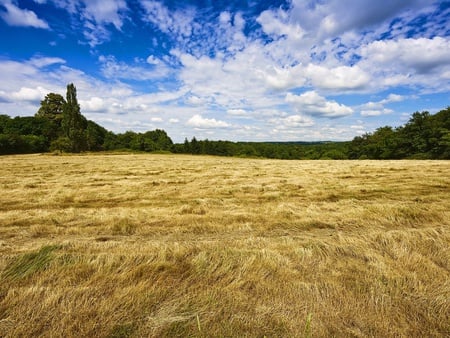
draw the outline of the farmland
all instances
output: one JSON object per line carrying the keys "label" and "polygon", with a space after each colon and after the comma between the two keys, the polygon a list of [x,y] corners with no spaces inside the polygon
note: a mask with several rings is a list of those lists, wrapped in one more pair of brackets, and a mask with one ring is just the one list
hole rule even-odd
{"label": "farmland", "polygon": [[301,337],[391,337],[448,336],[450,328],[450,161],[288,161],[179,155],[131,154],[53,155],[0,156],[0,335],[7,337],[28,336],[91,336],[104,337],[175,336],[214,337],[221,336],[278,337],[282,336]]}

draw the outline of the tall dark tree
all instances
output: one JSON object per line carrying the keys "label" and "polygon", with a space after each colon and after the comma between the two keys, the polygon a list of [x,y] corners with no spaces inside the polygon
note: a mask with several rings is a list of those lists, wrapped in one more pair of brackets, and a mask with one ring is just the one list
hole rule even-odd
{"label": "tall dark tree", "polygon": [[190,150],[192,154],[201,154],[201,146],[198,141],[195,137],[193,137],[190,143]]}
{"label": "tall dark tree", "polygon": [[67,87],[66,101],[63,108],[62,128],[64,132],[65,137],[67,137],[71,144],[72,152],[78,152],[83,151],[87,149],[86,134],[87,125],[87,121],[85,117],[81,114],[79,105],[77,99],[75,86],[73,84],[69,84]]}

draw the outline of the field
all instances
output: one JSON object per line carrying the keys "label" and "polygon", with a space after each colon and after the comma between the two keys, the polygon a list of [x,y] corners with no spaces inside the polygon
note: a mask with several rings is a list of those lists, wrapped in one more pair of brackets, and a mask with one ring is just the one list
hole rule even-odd
{"label": "field", "polygon": [[106,154],[71,156],[32,155],[0,157],[0,337],[58,336],[71,337],[245,337],[449,337],[450,330],[450,161],[283,161],[174,155]]}

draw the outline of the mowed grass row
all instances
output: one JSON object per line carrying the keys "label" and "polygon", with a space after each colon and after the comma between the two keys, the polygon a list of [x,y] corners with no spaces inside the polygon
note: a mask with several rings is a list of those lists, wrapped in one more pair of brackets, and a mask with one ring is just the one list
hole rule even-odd
{"label": "mowed grass row", "polygon": [[96,155],[74,156],[29,155],[0,157],[0,335],[8,337],[25,336],[66,336],[127,337],[153,336],[234,337],[306,337],[427,336],[446,337],[450,331],[450,162],[440,161],[283,161],[172,155]]}

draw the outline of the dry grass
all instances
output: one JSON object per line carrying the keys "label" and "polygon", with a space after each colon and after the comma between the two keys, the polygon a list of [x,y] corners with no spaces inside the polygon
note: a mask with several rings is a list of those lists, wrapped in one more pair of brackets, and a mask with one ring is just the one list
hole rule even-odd
{"label": "dry grass", "polygon": [[182,336],[207,337],[449,337],[450,331],[450,162],[412,161],[284,161],[161,155],[100,155],[66,156],[0,156],[0,335],[7,337],[29,336],[100,337]]}

